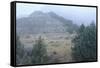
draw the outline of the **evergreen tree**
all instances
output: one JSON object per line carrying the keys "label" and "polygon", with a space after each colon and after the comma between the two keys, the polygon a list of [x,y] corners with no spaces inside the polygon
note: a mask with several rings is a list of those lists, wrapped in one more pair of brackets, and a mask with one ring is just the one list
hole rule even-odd
{"label": "evergreen tree", "polygon": [[43,64],[47,63],[47,56],[46,45],[44,43],[42,37],[41,39],[41,35],[38,40],[37,40],[35,45],[33,45],[32,56],[32,63],[35,64]]}
{"label": "evergreen tree", "polygon": [[72,49],[73,51],[72,55],[75,60],[78,61],[92,61],[96,60],[96,27],[94,23],[91,23],[93,24],[89,24],[91,25],[86,27],[82,24],[77,32],[77,36],[71,41],[74,43],[74,48]]}
{"label": "evergreen tree", "polygon": [[24,49],[22,48],[24,48],[19,39],[19,36],[16,36],[16,64],[22,64],[24,53]]}

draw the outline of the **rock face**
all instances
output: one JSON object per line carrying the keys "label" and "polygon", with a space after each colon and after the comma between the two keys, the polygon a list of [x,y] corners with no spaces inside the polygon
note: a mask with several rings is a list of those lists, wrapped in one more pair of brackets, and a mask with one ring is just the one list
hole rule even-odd
{"label": "rock face", "polygon": [[61,33],[66,32],[66,27],[65,29],[64,25],[68,24],[67,27],[68,28],[74,27],[73,26],[74,24],[70,21],[63,18],[64,17],[59,16],[53,12],[44,13],[40,11],[36,11],[34,12],[27,17],[24,17],[16,20],[16,26],[18,35],[19,34],[31,34],[46,33]]}

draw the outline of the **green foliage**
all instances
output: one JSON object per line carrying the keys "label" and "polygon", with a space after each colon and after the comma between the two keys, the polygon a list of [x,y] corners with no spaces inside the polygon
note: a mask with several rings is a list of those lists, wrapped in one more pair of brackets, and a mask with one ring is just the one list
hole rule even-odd
{"label": "green foliage", "polygon": [[46,45],[44,43],[42,37],[41,39],[41,35],[38,40],[37,40],[35,45],[33,46],[32,55],[32,63],[35,64],[45,64],[47,61],[47,56]]}
{"label": "green foliage", "polygon": [[18,36],[16,38],[16,63],[17,65],[21,65],[25,64],[23,65],[28,64],[43,64],[47,63],[47,55],[46,46],[43,41],[43,38],[42,40],[40,36],[39,38],[33,46],[32,51],[31,50],[29,51],[25,50],[23,45],[21,43]]}
{"label": "green foliage", "polygon": [[16,64],[22,64],[22,62],[23,60],[22,61],[24,54],[24,47],[21,43],[19,39],[19,36],[16,36]]}
{"label": "green foliage", "polygon": [[32,64],[31,60],[31,56],[30,54],[29,56],[27,51],[25,51],[23,58],[22,64],[25,65],[27,65]]}
{"label": "green foliage", "polygon": [[74,43],[74,48],[72,48],[73,52],[72,55],[74,59],[74,60],[79,61],[95,61],[97,56],[96,55],[96,27],[94,23],[89,24],[91,25],[85,27],[83,24],[82,24],[77,32],[77,36],[71,41]]}

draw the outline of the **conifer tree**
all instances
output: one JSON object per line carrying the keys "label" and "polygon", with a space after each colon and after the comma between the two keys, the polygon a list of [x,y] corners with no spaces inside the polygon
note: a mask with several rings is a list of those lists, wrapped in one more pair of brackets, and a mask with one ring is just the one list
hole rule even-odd
{"label": "conifer tree", "polygon": [[19,36],[16,36],[16,64],[22,64],[24,53],[24,47],[21,43],[19,39]]}
{"label": "conifer tree", "polygon": [[86,27],[82,24],[77,32],[77,36],[71,41],[74,43],[74,48],[72,49],[73,51],[72,55],[75,60],[78,61],[95,61],[96,59],[96,27],[94,23],[91,23],[90,25]]}
{"label": "conifer tree", "polygon": [[45,64],[47,61],[47,54],[46,47],[45,42],[44,44],[42,37],[41,39],[41,35],[37,41],[36,42],[34,46],[33,44],[32,57],[32,63],[35,64]]}

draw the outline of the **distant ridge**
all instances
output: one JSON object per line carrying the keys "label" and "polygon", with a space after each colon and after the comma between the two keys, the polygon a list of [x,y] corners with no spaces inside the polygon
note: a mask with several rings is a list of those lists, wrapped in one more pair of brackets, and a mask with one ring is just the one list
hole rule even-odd
{"label": "distant ridge", "polygon": [[72,24],[74,23],[70,20],[67,20],[53,12],[49,12],[45,13],[41,11],[36,11],[32,13],[27,17],[23,17],[19,19],[17,19],[17,33],[20,34],[30,34],[45,33],[61,33],[71,30],[69,31],[77,30],[74,28],[78,26],[76,24]]}

